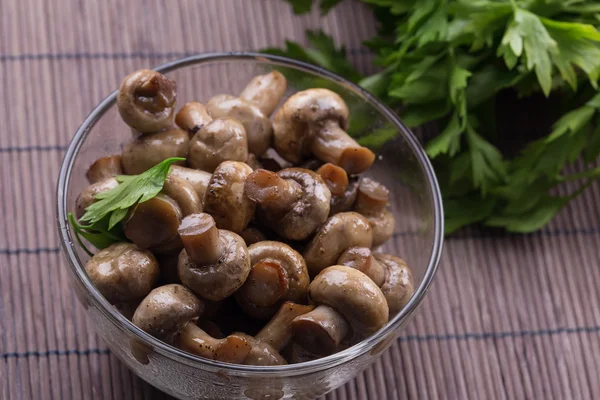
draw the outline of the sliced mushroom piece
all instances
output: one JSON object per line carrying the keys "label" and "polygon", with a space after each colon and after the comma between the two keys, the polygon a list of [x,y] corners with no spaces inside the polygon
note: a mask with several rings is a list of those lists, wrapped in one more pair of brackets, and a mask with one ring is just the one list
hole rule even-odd
{"label": "sliced mushroom piece", "polygon": [[311,154],[320,160],[340,166],[349,174],[357,174],[363,172],[370,167],[376,156],[368,149],[361,146],[345,132],[348,124],[349,111],[347,106],[340,96],[327,89],[309,89],[298,92],[289,98],[277,112],[274,119],[274,147],[281,156],[293,163],[298,163],[307,158]]}
{"label": "sliced mushroom piece", "polygon": [[184,179],[177,177],[170,173],[165,180],[162,191],[166,195],[173,199],[179,206],[184,217],[191,214],[202,212],[202,203],[197,193],[192,185]]}
{"label": "sliced mushroom piece", "polygon": [[92,204],[96,202],[95,196],[100,193],[106,192],[117,187],[119,183],[115,178],[111,177],[99,182],[94,183],[89,186],[80,193],[76,200],[75,207],[75,214],[78,219],[82,217],[85,213],[86,209]]}
{"label": "sliced mushroom piece", "polygon": [[317,169],[316,172],[321,176],[323,180],[331,191],[332,196],[343,196],[347,188],[349,182],[348,180],[348,176],[345,170],[335,165],[330,163],[326,163]]}
{"label": "sliced mushroom piece", "polygon": [[150,249],[163,245],[168,244],[177,237],[179,225],[182,219],[182,212],[178,204],[171,198],[163,194],[160,194],[155,197],[142,203],[137,204],[133,210],[128,215],[123,223],[123,229],[126,237],[141,248]]}
{"label": "sliced mushroom piece", "polygon": [[336,351],[340,342],[349,337],[352,332],[350,340],[354,342],[366,337],[380,329],[388,322],[389,310],[385,297],[379,287],[368,277],[360,271],[346,266],[335,265],[325,269],[319,273],[311,283],[309,289],[309,297],[312,303],[319,305],[316,309],[295,319],[292,324],[294,339],[303,347],[316,354],[325,355]]}
{"label": "sliced mushroom piece", "polygon": [[[210,115],[214,118],[230,117],[238,121],[244,126],[247,137],[248,151],[260,157],[268,148],[271,144],[272,135],[273,131],[271,122],[268,117],[261,112],[259,108],[248,102],[234,96],[221,94],[213,97],[207,102],[206,107]],[[239,161],[245,161],[244,158]]]}
{"label": "sliced mushroom piece", "polygon": [[186,158],[189,145],[189,138],[186,132],[178,128],[174,128],[165,131],[143,135],[136,138],[124,147],[121,155],[122,165],[125,173],[131,175],[137,175],[153,167],[167,158],[176,157]]}
{"label": "sliced mushroom piece", "polygon": [[350,247],[357,246],[370,248],[372,243],[372,228],[367,220],[360,214],[353,212],[344,212],[336,214],[331,217],[322,225],[304,251],[303,255],[306,261],[309,272],[311,276],[315,276],[325,268],[331,265],[335,264],[342,252]]}
{"label": "sliced mushroom piece", "polygon": [[176,100],[176,82],[155,71],[145,69],[141,69],[125,77],[120,86],[117,97],[117,105],[120,115],[126,124],[143,133],[157,132],[171,127],[173,122],[173,116]]}
{"label": "sliced mushroom piece", "polygon": [[347,249],[341,254],[337,261],[337,265],[344,265],[359,270],[372,279],[377,286],[381,287],[384,283],[386,279],[386,269],[373,256],[370,249],[366,247],[358,247],[354,246]]}
{"label": "sliced mushroom piece", "polygon": [[134,244],[121,242],[113,244],[95,254],[86,264],[85,269],[88,276],[100,293],[111,303],[138,301],[147,295],[152,289],[159,277],[159,264],[151,252],[141,249]]}
{"label": "sliced mushroom piece", "polygon": [[241,123],[232,118],[217,118],[202,127],[192,138],[189,145],[189,149],[188,164],[194,168],[204,170],[212,173],[218,165],[227,160],[245,162],[248,158],[248,142],[245,128]]}
{"label": "sliced mushroom piece", "polygon": [[353,210],[365,216],[373,228],[373,247],[379,246],[388,240],[392,235],[395,229],[395,219],[391,211],[387,208],[389,201],[389,191],[385,186],[378,182],[369,178],[362,178],[358,187],[357,196]]}
{"label": "sliced mushroom piece", "polygon": [[284,75],[277,71],[273,71],[263,75],[258,75],[251,80],[241,93],[240,98],[258,107],[263,114],[268,117],[272,114],[285,92],[287,87],[287,81]]}
{"label": "sliced mushroom piece", "polygon": [[342,212],[351,211],[354,205],[358,193],[359,179],[355,177],[349,179],[349,182],[343,194],[339,196],[332,195],[330,206],[330,216]]}
{"label": "sliced mushroom piece", "polygon": [[192,135],[201,129],[205,125],[212,121],[212,117],[208,113],[205,106],[201,103],[197,102],[187,102],[175,116],[175,123],[182,129]]}
{"label": "sliced mushroom piece", "polygon": [[192,325],[203,312],[204,306],[203,302],[184,286],[177,284],[170,284],[156,288],[149,293],[140,304],[136,310],[132,320],[135,325],[152,336],[169,344],[174,344],[181,333],[191,321]]}
{"label": "sliced mushroom piece", "polygon": [[387,254],[375,253],[373,256],[378,262],[386,268],[386,278],[381,287],[382,292],[386,299],[390,310],[390,315],[394,315],[404,308],[414,293],[414,282],[411,270],[407,265],[405,261],[398,257]]}
{"label": "sliced mushroom piece", "polygon": [[331,193],[319,175],[312,171],[298,168],[289,168],[275,173],[265,170],[256,170],[246,178],[245,195],[259,205],[258,219],[265,225],[272,227],[274,231],[283,237],[290,240],[304,240],[323,224],[329,213]]}
{"label": "sliced mushroom piece", "polygon": [[210,180],[212,174],[208,172],[200,170],[188,168],[177,165],[172,165],[169,174],[185,180],[190,183],[198,195],[200,200],[204,199],[205,193]]}
{"label": "sliced mushroom piece", "polygon": [[251,245],[248,249],[252,267],[244,285],[234,294],[239,305],[247,314],[260,319],[268,319],[276,312],[282,301],[305,302],[310,281],[304,260],[300,254],[284,243],[272,241],[264,241]]}
{"label": "sliced mushroom piece", "polygon": [[121,157],[118,155],[114,155],[112,156],[102,157],[96,160],[88,169],[86,173],[86,177],[91,184],[102,181],[115,176],[123,174],[121,163]]}
{"label": "sliced mushroom piece", "polygon": [[266,237],[258,228],[254,227],[248,227],[241,232],[240,235],[244,240],[247,246],[266,240]]}
{"label": "sliced mushroom piece", "polygon": [[188,287],[196,294],[208,300],[217,301],[227,298],[243,285],[250,271],[250,259],[247,248],[242,238],[235,233],[224,230],[218,230],[214,220],[209,214],[201,213],[190,215],[184,218],[179,229],[179,233],[184,245],[184,250],[180,253],[178,267],[179,276],[184,285]]}
{"label": "sliced mushroom piece", "polygon": [[216,221],[218,229],[225,229],[237,233],[243,231],[248,225],[254,214],[255,209],[255,205],[244,193],[244,189],[246,178],[254,171],[246,164],[241,162],[231,161],[225,161],[216,168],[210,179],[204,198],[204,211],[212,215]]}

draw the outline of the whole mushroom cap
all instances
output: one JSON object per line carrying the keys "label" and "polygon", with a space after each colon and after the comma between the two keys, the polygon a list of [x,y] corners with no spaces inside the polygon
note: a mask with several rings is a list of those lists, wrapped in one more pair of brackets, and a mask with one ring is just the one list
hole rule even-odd
{"label": "whole mushroom cap", "polygon": [[325,268],[336,263],[339,257],[343,251],[350,247],[357,246],[370,248],[372,244],[373,230],[368,221],[360,214],[353,212],[343,212],[331,216],[322,226],[305,249],[303,255],[306,261],[309,273],[313,276]]}
{"label": "whole mushroom cap", "polygon": [[245,162],[248,157],[248,143],[246,130],[242,124],[233,118],[226,117],[224,118],[216,118],[202,127],[192,138],[189,144],[189,150],[188,163],[191,167],[211,172],[220,164],[225,161],[238,161]]}
{"label": "whole mushroom cap", "polygon": [[149,293],[159,277],[159,264],[151,252],[141,249],[133,243],[122,243],[113,244],[95,254],[86,264],[85,269],[90,279],[98,290],[110,303],[125,302],[141,299]]}
{"label": "whole mushroom cap", "polygon": [[384,283],[381,287],[382,292],[386,299],[390,310],[390,315],[394,315],[400,311],[407,304],[414,293],[414,280],[410,269],[404,260],[398,257],[386,254],[376,253],[373,255],[378,262],[386,267],[386,279]]}
{"label": "whole mushroom cap", "polygon": [[321,122],[333,120],[337,122],[342,129],[347,129],[349,114],[348,107],[339,95],[327,89],[316,88],[298,92],[289,98],[277,112],[273,123],[274,133],[274,147],[281,156],[290,162],[298,163],[309,156],[312,137],[312,128]]}
{"label": "whole mushroom cap", "polygon": [[123,229],[126,237],[133,242],[142,248],[153,248],[168,243],[172,240],[177,237],[177,231],[183,215],[179,206],[172,198],[163,194],[160,194],[155,197],[142,203],[136,205],[123,222]]}
{"label": "whole mushroom cap", "polygon": [[242,238],[235,233],[219,229],[219,236],[223,251],[221,256],[214,264],[204,265],[197,265],[189,256],[185,249],[179,254],[178,271],[181,281],[195,293],[205,299],[215,301],[223,300],[231,295],[243,285],[250,271],[250,259],[247,248]]}
{"label": "whole mushroom cap", "polygon": [[[188,152],[189,142],[188,134],[184,131],[178,128],[174,128],[160,132],[142,135],[125,145],[121,155],[121,160],[124,172],[129,175],[137,175],[153,167],[167,158],[176,157],[186,157]],[[181,162],[176,163],[181,164]]]}
{"label": "whole mushroom cap", "polygon": [[334,265],[323,270],[314,278],[309,287],[309,297],[311,302],[328,306],[341,313],[350,324],[355,334],[359,336],[367,336],[377,331],[388,322],[389,312],[386,300],[380,288],[368,277],[360,271],[346,266]]}
{"label": "whole mushroom cap", "polygon": [[243,231],[248,225],[254,213],[255,205],[244,193],[245,180],[253,171],[248,165],[242,162],[230,161],[225,161],[216,168],[210,179],[204,198],[204,211],[212,215],[216,222],[218,228],[232,231],[237,233]]}
{"label": "whole mushroom cap", "polygon": [[157,288],[151,291],[144,299],[135,311],[132,322],[141,329],[160,340],[172,344],[186,324],[196,319],[202,314],[204,307],[203,302],[184,286],[177,284],[169,284]]}
{"label": "whole mushroom cap", "polygon": [[206,107],[209,113],[213,118],[230,117],[238,121],[244,126],[247,137],[248,151],[260,157],[270,146],[273,132],[271,121],[255,105],[234,96],[222,94],[213,97],[207,102]]}
{"label": "whole mushroom cap", "polygon": [[156,132],[171,127],[173,120],[173,116],[176,100],[176,82],[153,70],[141,69],[125,77],[120,86],[117,97],[117,106],[122,119],[131,127],[143,133]]}

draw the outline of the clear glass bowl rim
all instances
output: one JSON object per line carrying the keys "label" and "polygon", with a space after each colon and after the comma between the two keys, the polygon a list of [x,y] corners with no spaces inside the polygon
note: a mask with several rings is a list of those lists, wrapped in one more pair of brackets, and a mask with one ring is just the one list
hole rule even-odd
{"label": "clear glass bowl rim", "polygon": [[134,325],[121,314],[99,293],[87,276],[84,267],[77,257],[67,218],[68,212],[66,194],[75,159],[87,136],[95,124],[115,103],[117,91],[113,92],[94,108],[77,130],[67,149],[60,169],[57,187],[57,224],[62,249],[75,276],[83,285],[89,294],[88,298],[107,319],[129,333],[161,355],[194,367],[218,370],[244,374],[273,374],[290,376],[313,373],[334,367],[356,358],[375,347],[384,338],[396,331],[421,302],[429,288],[438,266],[441,257],[444,235],[442,198],[432,165],[415,136],[401,121],[393,111],[368,92],[351,82],[331,72],[319,67],[285,57],[249,52],[213,52],[190,56],[160,65],[153,70],[165,73],[185,67],[203,63],[238,61],[259,62],[302,70],[328,78],[371,102],[375,108],[395,125],[413,151],[424,170],[432,198],[433,210],[433,243],[430,259],[423,279],[407,306],[379,331],[361,342],[345,350],[326,357],[303,363],[280,366],[255,366],[231,364],[200,358],[169,345],[149,335]]}

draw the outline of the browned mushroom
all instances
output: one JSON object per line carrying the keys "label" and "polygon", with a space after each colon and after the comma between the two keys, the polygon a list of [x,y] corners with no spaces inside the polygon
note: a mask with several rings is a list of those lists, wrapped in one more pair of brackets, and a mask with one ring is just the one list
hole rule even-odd
{"label": "browned mushroom", "polygon": [[407,265],[405,261],[398,257],[386,254],[376,253],[373,256],[378,262],[386,268],[386,277],[385,282],[381,285],[381,289],[387,301],[390,311],[390,315],[394,315],[400,311],[407,304],[414,293],[414,282],[411,270]]}
{"label": "browned mushroom", "polygon": [[286,78],[282,74],[277,71],[272,71],[266,74],[257,76],[252,79],[240,94],[240,98],[258,107],[263,114],[268,117],[272,114],[286,90],[287,86]]}
{"label": "browned mushroom", "polygon": [[229,363],[242,364],[252,350],[252,346],[246,335],[240,334],[233,334],[221,339],[214,338],[195,324],[189,323],[181,333],[179,340],[179,347],[186,351],[201,357]]}
{"label": "browned mushroom", "polygon": [[326,163],[317,169],[316,173],[320,175],[330,190],[332,195],[333,196],[343,196],[347,188],[348,184],[348,178],[347,174],[345,170],[335,165],[330,163]]}
{"label": "browned mushroom", "polygon": [[258,218],[266,225],[272,227],[274,231],[283,237],[290,240],[304,240],[323,224],[329,213],[331,193],[319,175],[312,171],[298,168],[289,168],[275,173],[265,170],[256,170],[246,178],[245,195],[259,205]]}
{"label": "browned mushroom", "polygon": [[327,89],[308,89],[295,94],[286,101],[276,114],[274,120],[274,147],[282,157],[294,163],[298,163],[311,154],[322,161],[332,163],[341,167],[349,174],[357,174],[363,172],[370,167],[376,156],[368,149],[361,146],[345,132],[348,124],[349,112],[347,106],[339,95]]}
{"label": "browned mushroom", "polygon": [[266,237],[258,228],[254,227],[249,227],[240,232],[240,235],[244,240],[247,246],[266,240]]}
{"label": "browned mushroom", "polygon": [[208,113],[205,106],[198,102],[187,102],[175,116],[175,123],[182,129],[192,135],[201,129],[205,125],[212,121],[212,117]]}
{"label": "browned mushroom", "polygon": [[372,229],[367,220],[360,214],[353,212],[342,212],[334,215],[327,220],[321,227],[305,249],[303,255],[306,261],[309,273],[314,276],[327,267],[334,264],[338,259],[341,253],[350,247],[357,246],[370,248],[372,243]]}
{"label": "browned mushroom", "polygon": [[92,184],[82,191],[76,199],[75,210],[76,217],[79,219],[84,215],[86,209],[97,200],[95,196],[100,193],[108,191],[117,187],[120,183],[114,178],[112,177]]}
{"label": "browned mushroom", "polygon": [[189,142],[188,134],[184,131],[178,128],[173,128],[165,131],[143,135],[136,138],[124,147],[121,156],[121,160],[124,172],[129,175],[137,175],[153,167],[167,158],[176,157],[187,157]]}
{"label": "browned mushroom", "polygon": [[172,165],[169,174],[185,180],[190,183],[198,195],[200,200],[204,199],[205,193],[210,180],[212,174],[208,172],[200,170],[188,168],[177,165]]}
{"label": "browned mushroom", "polygon": [[319,306],[315,310],[294,319],[292,326],[295,341],[308,350],[316,354],[325,355],[337,351],[339,343],[343,340],[348,338],[352,331],[352,336],[349,340],[354,342],[376,332],[388,322],[389,310],[385,297],[379,287],[368,277],[358,270],[344,266],[335,265],[325,269],[314,279],[309,288],[309,295],[311,302]]}
{"label": "browned mushroom", "polygon": [[136,130],[144,133],[155,132],[172,127],[176,98],[176,82],[157,72],[146,69],[141,69],[125,77],[120,86],[117,97],[117,104],[119,112],[124,122]]}
{"label": "browned mushroom", "polygon": [[337,265],[344,265],[359,270],[372,279],[377,286],[381,287],[384,283],[386,279],[386,272],[385,267],[380,264],[373,256],[370,249],[366,247],[359,247],[355,246],[347,249],[341,254],[337,261]]}
{"label": "browned mushroom", "polygon": [[121,242],[113,244],[95,254],[86,264],[85,269],[88,276],[100,293],[111,303],[128,302],[141,299],[149,293],[159,277],[159,266],[157,261],[150,251],[143,250],[134,244]]}
{"label": "browned mushroom", "polygon": [[154,289],[145,297],[136,310],[132,320],[135,325],[152,336],[169,344],[173,344],[187,324],[196,320],[202,314],[204,307],[203,302],[185,287],[178,284],[169,284]]}
{"label": "browned mushroom", "polygon": [[123,222],[123,227],[125,235],[128,239],[142,248],[149,249],[170,243],[177,237],[179,225],[183,216],[181,209],[177,203],[171,198],[163,194],[160,194],[155,197],[147,201],[136,205]]}
{"label": "browned mushroom", "polygon": [[255,205],[244,193],[244,184],[248,176],[252,173],[252,169],[245,163],[233,161],[225,161],[216,168],[210,179],[204,198],[204,211],[212,215],[216,222],[219,229],[226,229],[237,233],[243,231],[248,225],[255,211]]}
{"label": "browned mushroom", "polygon": [[370,249],[362,247],[351,247],[344,252],[338,259],[338,264],[347,266],[358,270],[366,274],[370,278],[380,287],[389,307],[390,315],[395,315],[407,304],[414,292],[414,283],[411,271],[403,259],[391,255],[379,253],[372,254]]}
{"label": "browned mushroom", "polygon": [[190,215],[183,219],[179,228],[179,234],[184,245],[184,250],[180,253],[178,267],[179,276],[183,284],[188,287],[195,293],[203,298],[214,301],[218,301],[230,296],[243,285],[250,271],[250,259],[247,248],[242,238],[235,233],[224,230],[218,230],[214,220],[209,214],[202,213]]}
{"label": "browned mushroom", "polygon": [[102,157],[96,160],[88,169],[86,173],[86,177],[91,184],[102,181],[115,176],[123,174],[121,163],[121,157],[117,155],[112,156]]}
{"label": "browned mushroom", "polygon": [[269,319],[277,310],[282,301],[305,302],[309,283],[310,281],[304,260],[300,254],[284,243],[272,241],[263,241],[252,245],[248,249],[252,267],[244,285],[235,293],[236,300],[245,312],[256,318]]}
{"label": "browned mushroom", "polygon": [[240,122],[244,127],[247,135],[248,151],[260,157],[270,146],[272,137],[272,124],[268,117],[263,114],[258,107],[241,99],[234,96],[222,94],[213,97],[207,102],[206,106],[209,113],[213,118],[230,117]]}
{"label": "browned mushroom", "polygon": [[342,212],[351,211],[354,205],[358,193],[359,179],[355,177],[349,179],[349,182],[343,194],[339,196],[332,195],[330,206],[330,216]]}
{"label": "browned mushroom", "polygon": [[170,173],[164,181],[162,192],[163,193],[173,199],[179,206],[184,217],[191,214],[202,212],[202,202],[194,188],[189,182]]}
{"label": "browned mushroom", "polygon": [[194,323],[203,312],[204,303],[185,287],[177,284],[171,284],[156,288],[144,299],[135,312],[132,322],[141,329],[153,336],[169,344],[176,344],[184,350],[196,355],[225,362],[240,363],[246,358],[251,348],[246,340],[238,336],[232,336],[219,340],[210,336]]}
{"label": "browned mushroom", "polygon": [[311,311],[315,307],[297,304],[290,302],[285,302],[281,306],[278,312],[256,336],[243,335],[252,346],[251,350],[243,363],[247,365],[283,365],[287,363],[279,352],[289,343],[292,338],[292,332],[291,323],[295,318]]}
{"label": "browned mushroom", "polygon": [[221,163],[228,160],[245,162],[248,158],[248,145],[246,132],[244,126],[239,122],[232,118],[217,118],[202,127],[192,138],[189,145],[189,150],[188,163],[191,167],[211,172]]}
{"label": "browned mushroom", "polygon": [[372,246],[376,247],[382,244],[392,236],[395,228],[395,220],[393,215],[387,207],[389,199],[389,191],[384,185],[369,178],[362,178],[359,185],[356,199],[353,210],[364,216],[369,222],[373,230],[373,241]]}

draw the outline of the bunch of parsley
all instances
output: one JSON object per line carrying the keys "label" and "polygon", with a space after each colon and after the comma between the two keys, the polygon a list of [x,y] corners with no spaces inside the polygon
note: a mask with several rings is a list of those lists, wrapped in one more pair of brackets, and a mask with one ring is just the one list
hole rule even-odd
{"label": "bunch of parsley", "polygon": [[[595,163],[600,153],[600,92],[598,88],[600,69],[600,3],[592,0],[360,0],[373,6],[379,25],[378,36],[364,43],[375,53],[375,62],[381,71],[371,76],[361,76],[347,60],[345,50],[336,47],[332,39],[321,32],[308,32],[309,48],[287,41],[285,49],[269,49],[265,51],[317,64],[340,74],[369,90],[399,111],[404,122],[411,128],[435,121],[440,133],[426,143],[425,148],[434,163],[442,189],[446,215],[446,229],[448,233],[475,222],[516,232],[532,232],[546,225],[567,202],[578,195],[600,176],[600,169]],[[497,145],[519,127],[497,132],[497,98],[508,92],[514,94],[514,98],[540,97],[549,104],[546,118],[552,118],[553,124],[543,137],[531,140],[515,154],[500,151]],[[578,189],[565,196],[556,195],[556,186],[568,181],[576,182]],[[310,11],[313,0],[288,0],[298,13]],[[564,168],[581,159],[584,166],[579,172],[566,174]],[[341,0],[324,0],[319,4],[324,14]]]}

